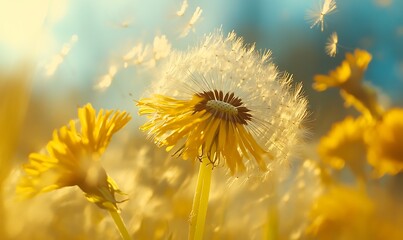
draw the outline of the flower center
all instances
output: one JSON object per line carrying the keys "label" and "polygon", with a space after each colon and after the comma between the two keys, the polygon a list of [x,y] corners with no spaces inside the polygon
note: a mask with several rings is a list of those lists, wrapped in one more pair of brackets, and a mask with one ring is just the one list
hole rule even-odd
{"label": "flower center", "polygon": [[229,93],[228,91],[225,95],[222,91],[214,90],[209,91],[204,91],[200,93],[194,94],[198,97],[202,98],[202,100],[194,106],[195,112],[205,110],[210,113],[211,113],[213,117],[223,119],[223,120],[246,125],[252,118],[252,116],[249,112],[251,111],[246,107],[244,105],[241,98],[235,96],[234,93]]}
{"label": "flower center", "polygon": [[224,114],[229,114],[233,116],[238,114],[238,111],[236,107],[226,102],[218,100],[208,100],[205,107],[210,108],[216,111],[226,113]]}

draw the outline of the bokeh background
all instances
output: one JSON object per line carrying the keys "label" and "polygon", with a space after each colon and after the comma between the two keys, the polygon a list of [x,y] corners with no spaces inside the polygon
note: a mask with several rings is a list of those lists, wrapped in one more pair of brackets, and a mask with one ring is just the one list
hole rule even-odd
{"label": "bokeh background", "polygon": [[[233,30],[245,39],[246,43],[256,43],[257,49],[268,49],[272,51],[272,58],[281,71],[286,71],[294,75],[295,82],[304,82],[304,90],[310,101],[310,128],[315,136],[319,136],[329,129],[331,122],[342,118],[346,111],[336,90],[327,92],[326,94],[314,92],[311,87],[314,74],[324,74],[338,65],[342,60],[346,51],[351,51],[356,48],[362,48],[372,53],[373,59],[364,78],[383,93],[385,103],[401,105],[403,101],[403,29],[403,0],[345,0],[337,1],[337,8],[335,12],[325,17],[325,29],[322,33],[319,27],[310,28],[310,23],[306,21],[307,10],[316,8],[320,2],[316,0],[264,0],[244,1],[238,0],[216,1],[188,1],[189,6],[182,17],[175,15],[183,2],[179,0],[159,1],[119,0],[115,1],[41,0],[19,0],[17,1],[2,1],[0,11],[0,66],[6,69],[17,63],[27,62],[33,66],[32,102],[39,105],[32,114],[42,115],[41,121],[49,121],[49,127],[60,125],[51,121],[57,109],[64,108],[61,119],[71,117],[75,112],[75,107],[90,101],[98,107],[121,108],[136,113],[133,100],[138,99],[149,86],[153,79],[152,72],[158,65],[151,68],[139,65],[123,68],[122,57],[139,43],[146,45],[152,43],[155,36],[165,35],[173,49],[184,50],[195,45],[200,37],[221,27],[225,33]],[[339,37],[339,51],[334,59],[326,55],[324,49],[327,39],[332,32],[337,32]],[[118,67],[111,86],[103,91],[94,90],[94,86],[109,70],[112,65]],[[202,14],[186,37],[180,37],[181,32],[198,6],[202,9]],[[58,56],[62,56],[62,61],[58,64],[53,63]],[[65,44],[69,49],[68,53],[61,55]],[[49,73],[52,64],[57,66]],[[140,120],[133,113],[135,122]]]}
{"label": "bokeh background", "polygon": [[[346,108],[337,88],[318,93],[311,88],[315,74],[326,74],[340,64],[346,53],[358,48],[367,50],[374,56],[365,74],[365,80],[377,89],[382,105],[403,107],[403,0],[338,0],[336,12],[325,16],[325,27],[323,33],[319,27],[310,28],[311,24],[306,19],[307,11],[318,7],[320,0],[211,0],[201,1],[189,0],[187,9],[181,17],[177,13],[183,0],[158,0],[152,1],[130,0],[16,0],[12,1],[0,0],[0,71],[6,72],[18,69],[28,72],[26,112],[18,140],[15,165],[27,160],[28,154],[42,148],[49,140],[53,131],[76,117],[76,108],[90,102],[98,109],[102,108],[127,110],[133,117],[127,131],[136,136],[133,146],[142,144],[139,139],[147,141],[144,133],[137,129],[146,120],[137,115],[136,100],[149,90],[164,59],[155,59],[144,53],[151,51],[155,37],[165,36],[171,51],[188,49],[197,45],[202,36],[221,28],[224,34],[234,31],[249,44],[256,44],[256,48],[272,51],[272,59],[280,71],[285,71],[293,75],[294,83],[301,82],[309,103],[309,115],[305,125],[310,132],[308,140],[314,143],[330,129],[333,123],[340,121],[347,115],[358,116],[358,112],[352,108]],[[337,55],[333,58],[325,54],[325,43],[332,32],[338,32],[339,46]],[[137,60],[125,61],[125,57],[137,46],[141,46],[145,59],[136,55]],[[188,34],[183,34],[193,14],[199,6],[202,11],[200,17],[190,28]],[[400,188],[403,179],[400,173],[394,180],[393,191]],[[106,79],[110,81],[100,89],[100,84]]]}

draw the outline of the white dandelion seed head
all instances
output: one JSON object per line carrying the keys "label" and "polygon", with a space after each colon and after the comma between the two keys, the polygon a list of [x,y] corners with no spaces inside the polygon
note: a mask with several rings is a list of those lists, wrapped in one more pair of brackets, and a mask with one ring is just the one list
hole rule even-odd
{"label": "white dandelion seed head", "polygon": [[[218,29],[215,33],[205,36],[200,45],[186,52],[172,51],[168,57],[167,64],[162,69],[160,79],[152,88],[152,94],[160,94],[184,100],[190,99],[197,93],[217,90],[226,93],[232,93],[243,101],[243,106],[249,109],[252,118],[245,127],[252,135],[262,148],[273,156],[273,160],[267,159],[266,163],[268,170],[263,175],[274,171],[278,165],[284,165],[300,144],[301,135],[303,131],[301,125],[306,115],[307,100],[301,96],[301,84],[292,90],[290,83],[292,79],[291,75],[280,73],[270,59],[270,52],[259,53],[255,49],[255,45],[245,45],[242,38],[236,36],[234,32],[229,33],[227,37],[223,36],[222,31]],[[245,161],[246,171],[252,173],[257,171],[248,171],[259,168],[252,160]]]}

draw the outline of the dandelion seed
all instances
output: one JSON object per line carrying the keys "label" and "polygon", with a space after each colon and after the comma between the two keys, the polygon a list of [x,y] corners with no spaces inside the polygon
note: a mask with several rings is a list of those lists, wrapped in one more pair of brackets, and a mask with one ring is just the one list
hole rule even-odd
{"label": "dandelion seed", "polygon": [[122,28],[127,28],[131,25],[132,21],[130,20],[122,20],[124,21],[120,22],[119,26]]}
{"label": "dandelion seed", "polygon": [[321,31],[324,31],[324,21],[325,15],[328,15],[332,13],[336,8],[336,4],[335,0],[325,0],[321,2],[323,2],[317,9],[313,10],[308,10],[308,12],[306,18],[309,22],[312,22],[310,28],[312,28],[317,25],[320,25]]}
{"label": "dandelion seed", "polygon": [[54,131],[52,140],[50,140],[43,151],[29,155],[29,163],[24,165],[25,174],[20,180],[17,191],[21,196],[28,197],[32,197],[40,193],[46,192],[64,187],[77,185],[85,193],[88,200],[97,204],[99,207],[104,208],[117,210],[115,193],[121,193],[116,184],[106,173],[100,162],[100,157],[106,149],[114,133],[124,127],[131,118],[126,112],[112,111],[106,111],[102,110],[97,114],[90,104],[78,109],[79,121],[71,120],[68,125]]}
{"label": "dandelion seed", "polygon": [[189,33],[192,28],[194,32],[194,26],[199,19],[202,13],[202,9],[199,7],[197,7],[191,18],[184,28],[181,34],[180,33],[180,37],[186,37]]}
{"label": "dandelion seed", "polygon": [[52,76],[57,70],[59,66],[64,60],[64,59],[68,54],[74,45],[78,40],[78,36],[77,35],[73,35],[70,40],[69,43],[64,44],[59,54],[55,55],[50,63],[45,66],[47,76]]}
{"label": "dandelion seed", "polygon": [[143,46],[143,44],[141,43],[139,43],[128,52],[123,56],[123,60],[126,62],[130,61],[132,59],[137,55],[142,52]]}
{"label": "dandelion seed", "polygon": [[188,7],[188,1],[186,0],[184,0],[182,3],[181,7],[176,13],[177,16],[183,16]]}
{"label": "dandelion seed", "polygon": [[163,58],[167,57],[171,50],[171,45],[167,39],[165,35],[161,35],[163,36],[157,36],[154,38],[153,45],[154,60],[157,61]]}
{"label": "dandelion seed", "polygon": [[338,36],[336,32],[333,32],[329,38],[328,39],[327,43],[325,47],[326,54],[330,56],[331,57],[335,57],[335,56],[337,52]]}
{"label": "dandelion seed", "polygon": [[116,65],[111,65],[109,68],[108,73],[102,76],[99,80],[94,86],[94,90],[95,89],[102,91],[103,91],[110,87],[118,70],[118,69]]}
{"label": "dandelion seed", "polygon": [[168,55],[171,50],[171,45],[165,35],[155,37],[152,45],[149,44],[145,45],[139,43],[123,56],[123,64],[124,68],[128,67],[130,63],[133,65],[142,65],[146,67],[155,67],[156,62],[168,56]]}

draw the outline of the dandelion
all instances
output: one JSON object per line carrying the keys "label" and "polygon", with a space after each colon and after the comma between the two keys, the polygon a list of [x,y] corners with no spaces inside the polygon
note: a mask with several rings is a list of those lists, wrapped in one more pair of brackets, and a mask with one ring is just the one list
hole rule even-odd
{"label": "dandelion", "polygon": [[78,109],[78,121],[71,120],[68,125],[54,131],[52,140],[48,142],[45,149],[37,153],[33,153],[29,155],[29,162],[23,166],[25,174],[21,179],[17,187],[17,193],[24,197],[32,197],[41,193],[69,186],[77,186],[84,192],[87,199],[102,208],[108,209],[122,234],[123,238],[128,235],[118,213],[117,203],[120,203],[115,198],[115,193],[122,193],[119,189],[114,181],[109,177],[99,161],[103,153],[106,149],[114,133],[124,127],[131,118],[126,112],[101,110],[97,115],[90,103]]}
{"label": "dandelion", "polygon": [[339,87],[341,90],[341,94],[344,99],[347,106],[352,105],[358,110],[368,116],[371,116],[378,119],[381,115],[383,110],[377,101],[377,96],[375,90],[363,82],[364,74],[372,58],[371,54],[364,50],[356,49],[353,54],[349,53],[346,54],[346,58],[341,64],[341,65],[334,70],[330,71],[329,75],[316,75],[314,78],[313,88],[318,91],[323,91],[331,87]]}
{"label": "dandelion", "polygon": [[332,13],[336,8],[336,4],[335,0],[323,0],[322,3],[317,9],[308,11],[306,19],[310,22],[312,22],[310,28],[312,28],[320,24],[321,31],[323,32],[324,30],[324,21],[325,15],[328,15]]}
{"label": "dandelion", "polygon": [[294,91],[290,91],[290,77],[278,73],[275,66],[268,61],[269,53],[260,55],[254,51],[254,46],[246,47],[241,39],[232,32],[225,39],[220,32],[205,37],[200,46],[186,53],[173,52],[168,60],[168,65],[163,69],[161,79],[153,88],[156,92],[150,97],[141,99],[136,103],[139,107],[139,114],[149,116],[149,121],[140,128],[144,131],[148,131],[150,137],[160,146],[164,146],[176,156],[201,162],[191,219],[190,238],[202,236],[207,205],[211,173],[213,167],[223,163],[227,166],[232,174],[257,169],[266,174],[274,165],[284,163],[295,148],[301,133],[300,125],[306,113],[306,100],[300,96],[301,85]]}
{"label": "dandelion", "polygon": [[336,32],[333,32],[329,38],[328,39],[327,43],[325,47],[325,53],[331,57],[335,57],[335,56],[337,52],[338,36]]}
{"label": "dandelion", "polygon": [[375,171],[375,176],[379,177],[388,174],[395,175],[403,170],[403,150],[402,146],[403,138],[403,109],[391,109],[385,113],[380,121],[376,123],[375,127],[367,134],[365,138],[368,145],[368,163],[373,166]]}

